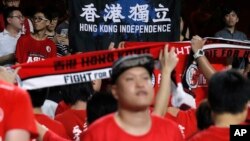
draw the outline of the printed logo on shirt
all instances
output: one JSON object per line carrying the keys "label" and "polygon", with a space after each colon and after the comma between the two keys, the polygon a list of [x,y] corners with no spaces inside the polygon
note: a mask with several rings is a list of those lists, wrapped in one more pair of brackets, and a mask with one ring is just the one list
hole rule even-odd
{"label": "printed logo on shirt", "polygon": [[4,117],[4,112],[2,108],[0,108],[0,121],[1,123]]}
{"label": "printed logo on shirt", "polygon": [[51,52],[51,47],[50,46],[46,46],[46,50],[47,52]]}
{"label": "printed logo on shirt", "polygon": [[74,136],[74,138],[73,136],[74,141],[80,141],[80,135],[82,132],[82,131],[78,125],[77,125],[73,127],[73,131],[72,131]]}
{"label": "printed logo on shirt", "polygon": [[181,133],[184,138],[185,138],[185,132],[184,134],[185,130],[185,127],[180,124],[178,124],[178,128],[179,128]]}
{"label": "printed logo on shirt", "polygon": [[27,63],[32,62],[34,62],[44,60],[44,58],[43,57],[35,56],[29,56],[27,62]]}

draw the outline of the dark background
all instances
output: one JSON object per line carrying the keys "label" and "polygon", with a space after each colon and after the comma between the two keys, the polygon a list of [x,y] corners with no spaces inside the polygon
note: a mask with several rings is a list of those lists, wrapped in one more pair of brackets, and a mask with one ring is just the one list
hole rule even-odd
{"label": "dark background", "polygon": [[[186,24],[187,24],[191,31],[191,35],[193,35],[197,34],[203,37],[208,36],[213,36],[215,32],[223,28],[223,23],[221,15],[222,10],[224,5],[230,4],[235,6],[239,9],[239,13],[238,15],[240,19],[239,23],[237,25],[238,30],[242,31],[248,35],[248,38],[250,38],[250,1],[248,0],[181,0],[182,2],[182,17],[183,17]],[[21,6],[25,15],[27,16],[31,16],[35,8],[37,8],[45,6],[52,6],[56,8],[59,12],[60,14],[60,18],[61,22],[65,18],[66,10],[65,1],[68,1],[66,0],[21,0]],[[0,1],[2,5],[2,0],[0,0]]]}

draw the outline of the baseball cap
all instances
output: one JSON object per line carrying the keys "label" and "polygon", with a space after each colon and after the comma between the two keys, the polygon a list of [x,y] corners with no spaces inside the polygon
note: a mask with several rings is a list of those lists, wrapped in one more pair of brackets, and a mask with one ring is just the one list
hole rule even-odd
{"label": "baseball cap", "polygon": [[125,71],[131,68],[136,67],[144,67],[149,73],[150,75],[150,77],[153,72],[154,66],[154,61],[153,57],[149,54],[135,54],[131,55],[119,58],[118,60],[114,62],[112,66],[111,83],[114,84],[120,75]]}

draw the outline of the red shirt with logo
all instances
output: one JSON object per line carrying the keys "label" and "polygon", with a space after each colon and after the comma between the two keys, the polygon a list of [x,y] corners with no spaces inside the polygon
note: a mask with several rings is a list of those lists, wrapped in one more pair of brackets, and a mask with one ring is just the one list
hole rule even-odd
{"label": "red shirt with logo", "polygon": [[17,42],[15,55],[18,63],[27,63],[31,62],[40,61],[48,58],[55,57],[56,57],[56,47],[54,43],[54,42],[47,38],[43,40],[36,40],[30,35],[24,35],[26,36],[21,36]]}
{"label": "red shirt with logo", "polygon": [[176,122],[182,130],[184,134],[185,138],[188,138],[194,134],[198,131],[197,125],[196,114],[196,110],[194,109],[190,109],[188,110],[179,110],[179,111],[176,117],[172,116],[171,114],[167,113],[165,117],[166,118],[170,119]]}
{"label": "red shirt with logo", "polygon": [[37,136],[37,129],[35,123],[35,118],[33,112],[31,101],[27,92],[20,88],[11,84],[1,81],[0,82],[0,140],[5,138],[6,133],[10,130],[15,129],[22,129],[27,131],[31,134],[32,138]]}
{"label": "red shirt with logo", "polygon": [[65,128],[67,133],[71,140],[79,140],[80,138],[80,134],[86,130],[87,128],[86,111],[84,110],[78,110],[68,109],[68,110],[56,116],[55,119],[63,124]]}
{"label": "red shirt with logo", "polygon": [[69,138],[64,127],[62,123],[59,122],[54,120],[43,114],[35,114],[35,117],[37,121],[41,124],[46,126],[49,129],[58,135],[62,137],[67,139]]}
{"label": "red shirt with logo", "polygon": [[83,134],[81,136],[81,141],[182,141],[184,140],[179,128],[178,128],[177,124],[172,121],[168,119],[165,119],[152,115],[151,116],[152,123],[151,128],[146,134],[137,136],[129,134],[118,126],[114,118],[114,114],[110,114],[106,116],[99,119],[89,126],[88,130]]}

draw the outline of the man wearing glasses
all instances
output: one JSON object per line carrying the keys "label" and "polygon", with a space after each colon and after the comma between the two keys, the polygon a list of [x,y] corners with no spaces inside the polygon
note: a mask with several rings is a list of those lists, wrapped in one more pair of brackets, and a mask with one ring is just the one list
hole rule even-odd
{"label": "man wearing glasses", "polygon": [[16,47],[17,40],[18,40],[21,35],[21,30],[23,26],[24,22],[24,18],[19,8],[15,7],[9,7],[5,9],[4,14],[5,27],[4,31],[0,33],[0,65],[14,64],[14,54]]}
{"label": "man wearing glasses", "polygon": [[15,55],[17,63],[26,63],[43,60],[47,58],[56,57],[56,47],[53,41],[47,38],[46,31],[47,26],[49,25],[52,20],[48,9],[42,9],[35,12],[35,13],[32,19],[32,21],[34,29],[34,33],[30,34],[20,37],[17,43]]}
{"label": "man wearing glasses", "polygon": [[[30,32],[33,32],[33,29],[31,21],[27,18],[24,18],[24,23],[22,29],[22,34],[30,34]],[[2,11],[5,11],[5,8],[12,7],[19,7],[20,5],[20,0],[2,0],[3,6],[4,4],[4,10]],[[1,14],[0,12],[0,31],[2,32],[4,30],[5,26],[5,22],[3,16],[2,12]]]}

